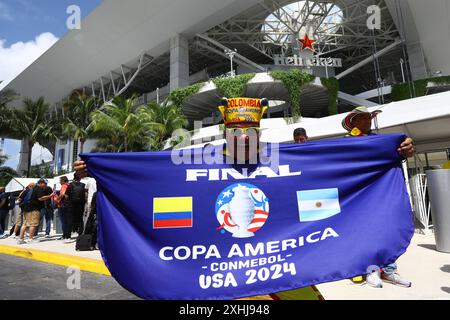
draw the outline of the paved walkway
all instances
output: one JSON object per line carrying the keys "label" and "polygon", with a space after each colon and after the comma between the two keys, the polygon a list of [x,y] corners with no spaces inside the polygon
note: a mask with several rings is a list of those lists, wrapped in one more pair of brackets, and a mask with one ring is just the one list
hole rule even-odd
{"label": "paved walkway", "polygon": [[66,267],[24,259],[9,255],[0,254],[0,300],[111,300],[133,300],[138,299],[137,297],[123,288],[111,277],[99,274],[87,272],[80,273],[79,282],[73,279],[73,272],[68,273]]}
{"label": "paved walkway", "polygon": [[399,273],[404,277],[410,280],[413,284],[411,288],[405,288],[386,283],[383,283],[383,289],[376,289],[364,284],[353,284],[350,280],[346,280],[318,285],[318,287],[325,299],[330,300],[342,299],[347,300],[395,300],[399,299],[404,300],[428,300],[432,299],[443,300],[450,300],[450,254],[436,251],[434,235],[427,235],[415,234],[411,243],[406,253],[397,261],[399,269]]}
{"label": "paved walkway", "polygon": [[[48,251],[48,252],[64,254],[69,255],[74,255],[80,257],[102,260],[101,255],[99,250],[91,251],[75,251],[75,238],[72,243],[66,244],[61,240],[57,240],[59,237],[59,235],[52,235],[52,238],[48,239],[44,239],[43,237],[40,237],[41,241],[40,243],[32,244],[17,245],[17,241],[15,239],[11,238],[0,240],[0,245],[11,246],[20,248],[25,249],[34,249]],[[42,233],[39,235],[43,235]]]}
{"label": "paved walkway", "polygon": [[[406,253],[398,260],[399,270],[400,274],[413,282],[412,288],[404,288],[385,283],[383,289],[375,289],[363,284],[353,284],[350,280],[346,280],[330,283],[323,284],[317,286],[326,300],[346,299],[370,300],[413,299],[435,299],[450,300],[450,254],[437,252],[435,244],[434,235],[429,235],[415,234],[411,244]],[[53,239],[35,244],[18,245],[14,239],[9,239],[0,240],[0,254],[2,251],[2,246],[6,246],[10,248],[20,249],[22,256],[26,257],[23,253],[29,250],[39,250],[42,252],[49,252],[75,258],[79,257],[86,261],[93,261],[99,265],[103,265],[101,255],[99,251],[79,252],[75,250],[75,243],[66,244],[56,239],[56,235]],[[40,261],[47,261],[50,259],[42,259]],[[89,264],[86,269],[89,270]],[[27,258],[34,258],[30,256]]]}

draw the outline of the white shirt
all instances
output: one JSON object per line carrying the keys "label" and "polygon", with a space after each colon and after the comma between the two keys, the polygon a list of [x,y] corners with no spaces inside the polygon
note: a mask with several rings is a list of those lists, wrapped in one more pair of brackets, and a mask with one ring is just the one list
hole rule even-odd
{"label": "white shirt", "polygon": [[91,203],[94,193],[97,192],[97,187],[95,179],[91,178],[87,178],[88,180],[86,183],[86,187],[88,191],[88,207],[90,208]]}

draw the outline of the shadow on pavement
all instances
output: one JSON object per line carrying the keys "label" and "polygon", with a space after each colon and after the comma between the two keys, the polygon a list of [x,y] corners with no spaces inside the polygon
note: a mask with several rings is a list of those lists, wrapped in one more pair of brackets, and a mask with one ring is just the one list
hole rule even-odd
{"label": "shadow on pavement", "polygon": [[419,244],[418,246],[423,248],[435,251],[437,251],[436,245],[430,244]]}
{"label": "shadow on pavement", "polygon": [[443,265],[445,266],[441,267],[441,271],[448,273],[450,273],[450,265]]}
{"label": "shadow on pavement", "polygon": [[450,294],[450,287],[441,287],[441,290],[449,294]]}

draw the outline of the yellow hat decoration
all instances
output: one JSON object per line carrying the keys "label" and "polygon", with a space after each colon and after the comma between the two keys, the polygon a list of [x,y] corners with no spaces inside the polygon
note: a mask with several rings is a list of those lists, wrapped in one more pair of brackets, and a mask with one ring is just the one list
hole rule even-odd
{"label": "yellow hat decoration", "polygon": [[218,107],[223,117],[225,126],[230,126],[242,124],[246,124],[255,126],[259,126],[261,120],[268,106],[268,99],[264,98],[263,99],[247,98],[222,98],[222,105]]}

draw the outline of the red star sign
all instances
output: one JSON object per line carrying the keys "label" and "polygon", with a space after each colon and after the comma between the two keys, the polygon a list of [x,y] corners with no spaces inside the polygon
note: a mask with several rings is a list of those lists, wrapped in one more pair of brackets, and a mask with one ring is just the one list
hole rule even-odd
{"label": "red star sign", "polygon": [[315,51],[313,47],[313,44],[317,41],[309,38],[307,34],[306,33],[304,39],[299,39],[299,41],[302,45],[302,50],[309,49],[314,52]]}

